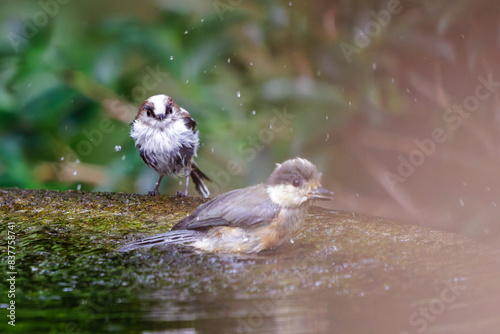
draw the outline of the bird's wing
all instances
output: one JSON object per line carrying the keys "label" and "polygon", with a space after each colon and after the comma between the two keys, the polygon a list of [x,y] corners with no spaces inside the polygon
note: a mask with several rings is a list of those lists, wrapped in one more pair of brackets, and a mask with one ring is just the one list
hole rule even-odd
{"label": "bird's wing", "polygon": [[197,123],[193,118],[189,117],[183,117],[184,123],[186,126],[188,128],[194,132],[196,131],[196,127]]}
{"label": "bird's wing", "polygon": [[197,123],[190,115],[188,111],[183,108],[180,108],[181,112],[181,115],[186,126],[188,128],[195,132]]}
{"label": "bird's wing", "polygon": [[218,226],[240,227],[244,228],[253,226],[270,221],[279,214],[279,206],[271,201],[263,185],[256,186],[234,190],[221,195],[206,203],[201,205],[189,216],[184,219],[174,226],[172,230],[180,230],[184,229],[193,230],[203,230]]}

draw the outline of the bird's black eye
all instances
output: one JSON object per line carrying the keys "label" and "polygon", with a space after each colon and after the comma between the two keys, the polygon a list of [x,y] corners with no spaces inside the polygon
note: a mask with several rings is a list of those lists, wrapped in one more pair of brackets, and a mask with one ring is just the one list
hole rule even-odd
{"label": "bird's black eye", "polygon": [[298,178],[296,179],[294,179],[292,183],[292,184],[294,187],[298,187],[302,185],[302,180]]}
{"label": "bird's black eye", "polygon": [[148,118],[149,117],[155,116],[153,114],[153,111],[149,108],[143,108],[146,110]]}
{"label": "bird's black eye", "polygon": [[165,114],[169,114],[172,113],[172,103],[169,103],[166,105]]}

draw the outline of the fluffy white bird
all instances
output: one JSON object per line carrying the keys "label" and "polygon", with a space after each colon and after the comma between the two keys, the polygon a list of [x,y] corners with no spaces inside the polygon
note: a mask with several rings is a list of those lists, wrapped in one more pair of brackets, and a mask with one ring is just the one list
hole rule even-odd
{"label": "fluffy white bird", "polygon": [[160,194],[158,189],[163,176],[170,175],[184,176],[186,180],[185,190],[183,195],[188,196],[189,177],[191,177],[198,192],[205,198],[209,197],[210,193],[203,180],[211,181],[197,166],[194,161],[197,154],[199,143],[198,131],[196,129],[197,122],[190,116],[189,112],[177,105],[172,98],[166,95],[155,95],[143,102],[135,119],[131,124],[131,135],[143,161],[160,175],[159,179],[153,191],[148,192],[152,196]]}

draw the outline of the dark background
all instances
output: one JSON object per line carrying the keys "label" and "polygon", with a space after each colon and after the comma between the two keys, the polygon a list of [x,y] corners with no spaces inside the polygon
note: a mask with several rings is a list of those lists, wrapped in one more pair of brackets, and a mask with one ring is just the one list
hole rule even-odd
{"label": "dark background", "polygon": [[[310,159],[323,171],[323,184],[337,195],[330,208],[358,211],[460,233],[492,244],[500,240],[500,227],[497,221],[500,202],[500,134],[499,85],[484,86],[484,82],[499,82],[500,4],[492,1],[240,1],[78,1],[72,0],[12,1],[2,1],[0,38],[0,186],[144,193],[153,188],[158,175],[143,164],[129,135],[131,121],[144,98],[161,93],[169,94],[198,121],[202,145],[197,160],[200,168],[216,181],[210,186],[213,194],[262,182],[274,168],[274,163],[298,156]],[[167,179],[161,191],[172,195],[181,188],[179,179]]]}

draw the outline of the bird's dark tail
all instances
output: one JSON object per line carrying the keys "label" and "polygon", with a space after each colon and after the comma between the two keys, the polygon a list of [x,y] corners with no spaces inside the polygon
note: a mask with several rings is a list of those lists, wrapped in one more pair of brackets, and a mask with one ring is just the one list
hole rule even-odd
{"label": "bird's dark tail", "polygon": [[210,192],[207,187],[203,181],[203,179],[207,180],[207,181],[211,182],[210,178],[207,176],[193,163],[190,174],[193,181],[195,185],[196,189],[204,198],[208,198],[210,196]]}
{"label": "bird's dark tail", "polygon": [[188,245],[200,239],[205,233],[193,230],[178,230],[174,231],[171,231],[161,234],[156,235],[134,242],[125,245],[117,251],[122,252],[129,251],[138,248],[148,248],[159,245],[180,244],[186,244]]}

